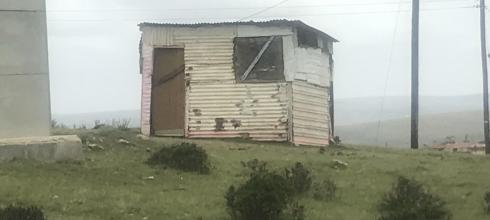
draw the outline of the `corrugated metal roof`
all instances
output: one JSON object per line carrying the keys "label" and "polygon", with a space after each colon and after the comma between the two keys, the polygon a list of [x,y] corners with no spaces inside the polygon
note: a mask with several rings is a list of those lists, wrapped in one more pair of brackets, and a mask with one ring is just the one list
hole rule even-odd
{"label": "corrugated metal roof", "polygon": [[300,27],[315,32],[321,36],[330,40],[334,42],[338,42],[338,40],[322,31],[310,26],[299,20],[289,20],[283,19],[281,20],[257,21],[247,21],[227,22],[205,23],[149,23],[145,22],[139,24],[139,27],[189,27],[194,28],[210,26],[215,26],[238,25],[252,25],[265,27],[270,26],[287,26]]}

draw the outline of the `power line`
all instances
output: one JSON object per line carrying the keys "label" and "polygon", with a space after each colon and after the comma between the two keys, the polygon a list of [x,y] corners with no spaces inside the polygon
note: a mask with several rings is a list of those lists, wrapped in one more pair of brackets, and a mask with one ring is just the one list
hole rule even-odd
{"label": "power line", "polygon": [[266,8],[250,15],[242,18],[237,21],[241,21],[252,18],[258,15],[275,8],[291,0],[282,0],[282,1],[272,6]]}
{"label": "power line", "polygon": [[[236,20],[236,17],[163,17],[161,18],[143,18],[121,19],[76,19],[68,20],[64,19],[56,20],[57,19],[47,21],[52,22],[139,22],[143,20],[146,21],[152,21],[156,22],[166,20],[166,21],[171,20]],[[331,16],[352,15],[382,14],[398,13],[398,10],[376,10],[372,11],[367,11],[345,12],[324,13],[312,14],[307,14],[287,15],[283,16],[279,15],[275,16],[259,16],[254,18],[261,19],[286,18],[303,17]],[[459,7],[431,8],[422,9],[420,10],[426,12],[435,11],[453,10],[460,9],[473,9],[477,7],[473,6],[461,6]],[[410,10],[401,10],[400,13],[410,12]]]}
{"label": "power line", "polygon": [[398,7],[398,12],[396,16],[395,26],[394,29],[392,37],[390,53],[389,55],[387,71],[385,81],[383,95],[381,103],[381,110],[378,122],[376,134],[376,142],[378,142],[380,130],[381,128],[381,118],[384,113],[385,97],[386,99],[388,83],[390,78],[390,74],[392,69],[392,65],[393,59],[396,36],[398,32],[399,23],[401,11],[401,4],[399,4]]}
{"label": "power line", "polygon": [[[307,8],[330,7],[346,7],[369,6],[392,5],[404,4],[408,4],[412,2],[409,1],[402,1],[398,2],[373,2],[351,3],[337,3],[325,4],[303,5],[279,6],[285,3],[284,2],[275,7],[272,6],[264,9],[263,7],[226,7],[204,8],[183,8],[149,9],[99,9],[77,10],[47,10],[48,13],[64,13],[101,12],[152,12],[175,11],[198,11],[231,10],[246,10],[261,9],[266,11],[275,8],[287,9],[294,8]],[[433,0],[429,1],[425,1],[424,3],[457,3],[455,2],[463,3],[467,3],[472,0]],[[263,13],[263,11],[259,13]]]}

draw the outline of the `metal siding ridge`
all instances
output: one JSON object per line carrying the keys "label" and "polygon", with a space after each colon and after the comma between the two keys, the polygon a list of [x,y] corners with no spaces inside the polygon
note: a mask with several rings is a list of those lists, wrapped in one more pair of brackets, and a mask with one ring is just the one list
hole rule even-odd
{"label": "metal siding ridge", "polygon": [[300,145],[325,145],[329,143],[330,136],[329,134],[330,130],[328,116],[329,118],[328,107],[328,91],[326,87],[317,86],[303,81],[295,81],[293,84],[293,121],[294,143]]}

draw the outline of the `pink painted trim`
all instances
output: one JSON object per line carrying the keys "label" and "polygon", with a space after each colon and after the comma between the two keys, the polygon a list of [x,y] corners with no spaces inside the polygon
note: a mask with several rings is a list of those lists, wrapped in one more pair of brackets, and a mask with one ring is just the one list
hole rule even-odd
{"label": "pink painted trim", "polygon": [[140,125],[142,134],[147,136],[151,136],[151,97],[152,85],[153,63],[153,47],[147,45],[143,45],[142,53],[143,53],[142,83],[141,106],[141,120]]}

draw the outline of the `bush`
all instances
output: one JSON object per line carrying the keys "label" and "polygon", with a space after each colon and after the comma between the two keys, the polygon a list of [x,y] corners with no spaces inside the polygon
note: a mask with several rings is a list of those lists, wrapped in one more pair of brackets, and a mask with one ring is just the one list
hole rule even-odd
{"label": "bush", "polygon": [[293,189],[296,194],[301,194],[306,192],[310,189],[312,184],[312,180],[310,172],[307,168],[305,168],[303,164],[299,162],[297,162],[293,168],[289,169],[285,169],[285,175]]}
{"label": "bush", "polygon": [[265,170],[263,171],[253,173],[248,181],[237,188],[231,186],[225,196],[227,203],[226,203],[232,219],[239,220],[274,220],[279,219],[290,203],[291,199],[292,190],[286,178],[280,175]]}
{"label": "bush", "polygon": [[331,140],[329,145],[331,146],[329,147],[334,147],[341,146],[342,141],[341,140],[339,136],[335,136],[333,139],[334,140]]}
{"label": "bush", "polygon": [[182,143],[162,148],[160,151],[156,152],[148,159],[147,163],[151,165],[168,167],[188,172],[197,172],[203,174],[208,174],[210,171],[210,165],[208,160],[208,156],[206,152],[203,148],[199,147],[192,143]]}
{"label": "bush", "polygon": [[299,204],[299,203],[296,202],[292,204],[289,209],[291,217],[292,220],[304,220],[305,218],[305,208],[304,206]]}
{"label": "bush", "polygon": [[129,119],[121,119],[117,120],[113,119],[112,122],[112,127],[116,128],[123,131],[128,131],[130,128],[130,124],[131,120]]}
{"label": "bush", "polygon": [[253,159],[246,162],[242,161],[241,162],[242,166],[249,169],[253,172],[261,172],[266,171],[267,163],[268,162],[261,161],[257,159]]}
{"label": "bush", "polygon": [[446,207],[446,203],[437,196],[430,193],[419,183],[414,180],[411,180],[404,177],[399,177],[391,192],[387,193],[379,205],[378,210],[380,215],[379,220],[448,220],[452,217],[449,211]]}
{"label": "bush", "polygon": [[336,195],[337,187],[337,185],[331,179],[327,179],[320,183],[315,183],[313,186],[313,198],[317,200],[326,201],[330,201],[334,199]]}
{"label": "bush", "polygon": [[318,152],[321,154],[324,154],[326,152],[326,148],[324,147],[320,147]]}
{"label": "bush", "polygon": [[484,196],[484,204],[485,212],[490,215],[490,192],[486,192]]}
{"label": "bush", "polygon": [[15,206],[11,205],[4,209],[0,209],[0,220],[46,220],[43,213],[39,208],[35,207],[25,207]]}

